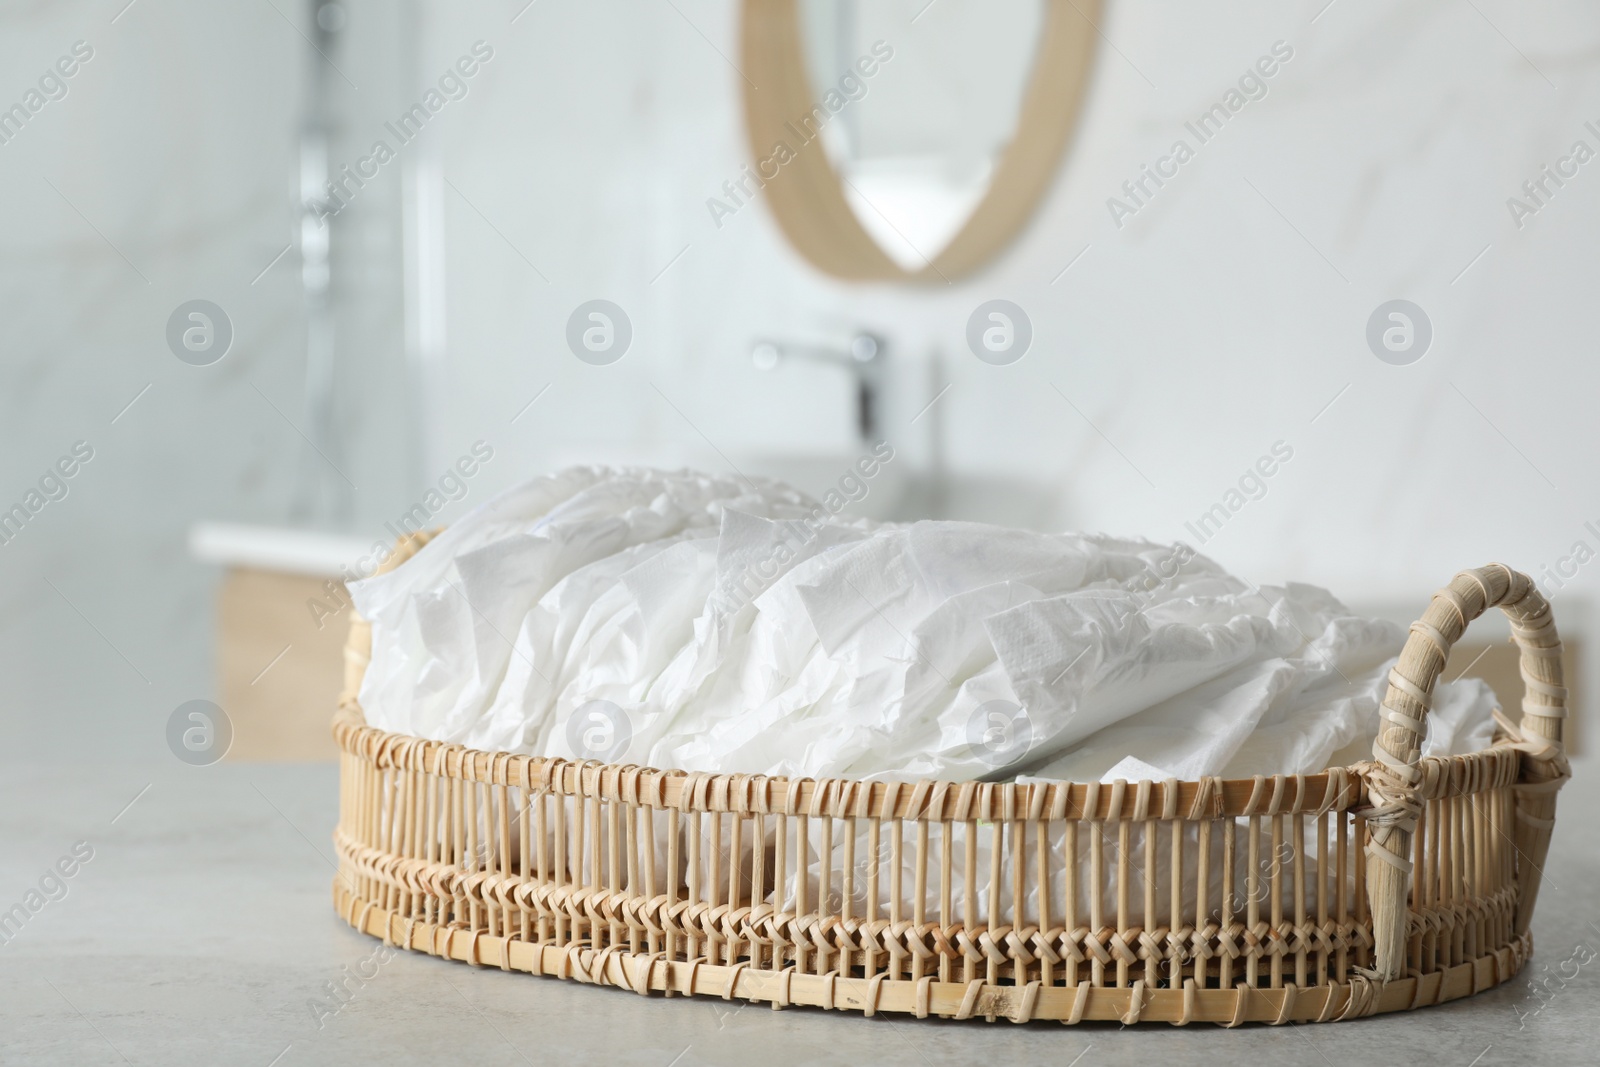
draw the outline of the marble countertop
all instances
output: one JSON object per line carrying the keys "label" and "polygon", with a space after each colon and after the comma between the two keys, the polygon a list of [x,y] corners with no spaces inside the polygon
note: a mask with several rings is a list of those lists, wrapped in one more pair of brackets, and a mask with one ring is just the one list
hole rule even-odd
{"label": "marble countertop", "polygon": [[[1306,1064],[1593,1064],[1600,1017],[1600,961],[1581,964],[1600,950],[1600,824],[1589,815],[1600,794],[1600,764],[1584,762],[1566,792],[1535,925],[1536,955],[1521,975],[1506,986],[1438,1008],[1337,1025],[1245,1029],[979,1024],[857,1016],[714,1001],[668,1000],[397,953],[389,958],[335,915],[329,902],[337,786],[335,766],[219,764],[211,767],[0,765],[0,912],[46,882],[46,904],[0,948],[0,1063],[37,1064],[472,1064],[478,1067],[558,1062],[680,1067],[694,1064],[885,1063],[926,1064],[1014,1063],[1186,1065],[1248,1055]],[[365,974],[336,1014],[324,1009],[327,984]]]}

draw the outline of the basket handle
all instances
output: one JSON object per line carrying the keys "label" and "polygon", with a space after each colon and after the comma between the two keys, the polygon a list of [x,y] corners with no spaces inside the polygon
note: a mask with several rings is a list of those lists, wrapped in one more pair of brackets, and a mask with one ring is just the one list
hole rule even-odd
{"label": "basket handle", "polygon": [[1516,933],[1526,932],[1553,823],[1555,791],[1570,774],[1562,746],[1567,690],[1562,684],[1561,647],[1549,605],[1528,576],[1497,563],[1485,567],[1461,572],[1433,598],[1422,617],[1411,625],[1409,637],[1390,676],[1373,750],[1375,762],[1366,777],[1372,805],[1366,812],[1367,889],[1372,908],[1377,976],[1385,981],[1399,977],[1404,967],[1408,920],[1407,898],[1413,835],[1421,812],[1419,756],[1433,690],[1453,646],[1470,623],[1490,607],[1499,606],[1510,620],[1513,637],[1520,650],[1520,671],[1525,687],[1520,725],[1501,720],[1508,744],[1522,752],[1517,800],[1518,902]]}

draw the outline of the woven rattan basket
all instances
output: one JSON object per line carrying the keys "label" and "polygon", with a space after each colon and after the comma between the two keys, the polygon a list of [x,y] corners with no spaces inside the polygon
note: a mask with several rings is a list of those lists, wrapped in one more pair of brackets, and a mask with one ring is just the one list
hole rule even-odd
{"label": "woven rattan basket", "polygon": [[[1525,575],[1496,564],[1456,576],[1415,624],[1388,687],[1374,761],[1312,775],[1103,784],[872,783],[687,772],[482,752],[367,727],[355,699],[371,646],[368,625],[355,619],[348,648],[347,689],[334,729],[342,754],[336,909],[357,930],[445,958],[632,990],[962,1019],[1215,1023],[1329,1021],[1436,1004],[1485,990],[1514,976],[1531,952],[1529,926],[1552,829],[1556,792],[1569,774],[1561,742],[1566,695],[1550,608]],[[1432,685],[1467,624],[1492,605],[1509,615],[1527,688],[1520,725],[1503,719],[1495,745],[1472,755],[1417,759]],[[388,566],[412,554],[427,538],[404,541]]]}

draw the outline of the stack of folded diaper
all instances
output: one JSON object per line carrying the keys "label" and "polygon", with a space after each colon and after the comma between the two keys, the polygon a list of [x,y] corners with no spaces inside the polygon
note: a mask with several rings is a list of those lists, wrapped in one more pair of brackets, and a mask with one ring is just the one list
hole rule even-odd
{"label": "stack of folded diaper", "polygon": [[[373,625],[372,659],[359,694],[368,723],[387,730],[501,751],[714,771],[896,779],[1194,777],[1307,772],[1368,757],[1388,668],[1406,638],[1402,627],[1353,614],[1318,587],[1253,587],[1185,547],[1081,534],[1041,534],[966,522],[877,523],[850,519],[777,482],[683,472],[576,467],[505,492],[456,523],[395,571],[353,585],[355,607]],[[1436,756],[1480,749],[1491,739],[1493,694],[1479,681],[1439,685],[1425,752]]]}

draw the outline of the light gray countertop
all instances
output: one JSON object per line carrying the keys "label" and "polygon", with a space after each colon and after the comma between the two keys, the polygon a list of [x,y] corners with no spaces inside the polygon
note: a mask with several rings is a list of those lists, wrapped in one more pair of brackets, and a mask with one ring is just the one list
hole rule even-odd
{"label": "light gray countertop", "polygon": [[[1582,762],[1564,794],[1535,924],[1536,955],[1518,978],[1494,990],[1440,1007],[1342,1024],[1272,1028],[1061,1026],[920,1021],[702,1000],[665,999],[398,953],[384,962],[373,956],[380,943],[353,932],[333,911],[329,900],[338,779],[334,765],[221,765],[193,769],[173,762],[152,766],[0,765],[0,912],[12,908],[80,841],[94,852],[0,951],[0,1064],[474,1064],[635,1064],[644,1065],[836,1063],[877,1064],[1213,1064],[1232,1057],[1272,1055],[1277,1062],[1380,1065],[1594,1064],[1600,1061],[1600,962],[1576,963],[1600,952],[1600,766]],[[372,975],[337,1013],[320,1018],[312,1006],[348,968]]]}

